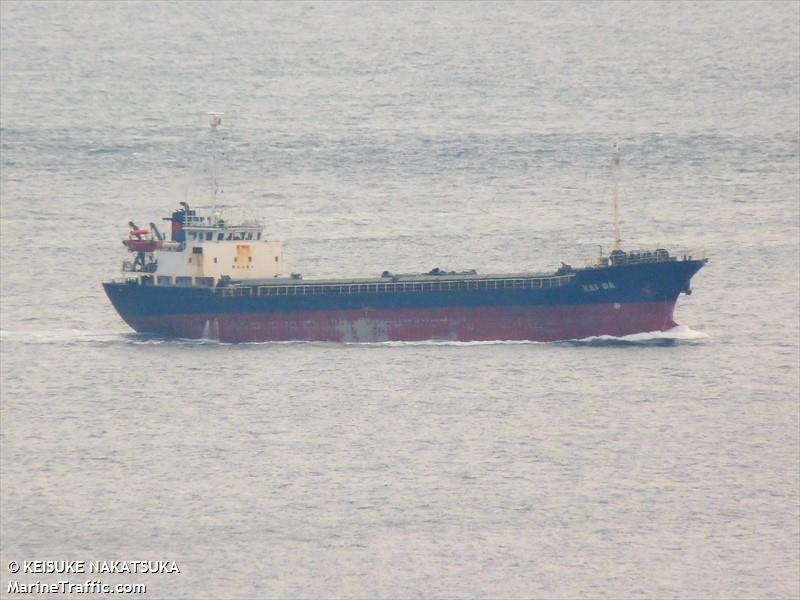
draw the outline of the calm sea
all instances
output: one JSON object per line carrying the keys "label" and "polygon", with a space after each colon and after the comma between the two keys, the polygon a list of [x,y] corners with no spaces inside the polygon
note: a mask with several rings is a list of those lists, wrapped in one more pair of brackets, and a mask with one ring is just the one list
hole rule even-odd
{"label": "calm sea", "polygon": [[[1,273],[0,350],[0,596],[8,595],[8,582],[102,581],[147,584],[147,598],[668,598],[788,598],[800,596],[800,240],[800,4],[793,2],[388,3],[12,2],[0,2]],[[612,143],[621,143],[622,236],[629,247],[704,247],[711,260],[677,308],[680,329],[666,337],[545,344],[228,345],[140,338],[127,329],[104,296],[99,282],[118,274],[128,222],[158,221],[182,200],[209,202],[209,139],[204,113],[225,111],[219,134],[221,203],[267,219],[268,234],[284,241],[291,269],[313,278],[448,269],[509,272],[588,263],[612,239],[609,161]],[[11,573],[8,562],[29,560],[175,560],[180,574],[71,575]]]}

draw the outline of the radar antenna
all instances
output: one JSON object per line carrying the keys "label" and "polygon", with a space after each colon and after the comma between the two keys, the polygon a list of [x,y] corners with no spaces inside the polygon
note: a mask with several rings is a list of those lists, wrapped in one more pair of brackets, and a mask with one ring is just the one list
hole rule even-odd
{"label": "radar antenna", "polygon": [[209,112],[207,114],[209,118],[209,124],[211,128],[212,152],[212,194],[214,207],[216,207],[217,195],[219,191],[219,186],[217,180],[216,141],[217,143],[217,127],[221,124],[224,113],[220,112]]}
{"label": "radar antenna", "polygon": [[619,144],[615,142],[613,149],[612,161],[613,193],[613,217],[614,235],[613,248],[616,250],[620,249],[620,245],[622,240],[620,231],[619,212],[619,201],[618,178],[618,174],[620,162],[619,153]]}

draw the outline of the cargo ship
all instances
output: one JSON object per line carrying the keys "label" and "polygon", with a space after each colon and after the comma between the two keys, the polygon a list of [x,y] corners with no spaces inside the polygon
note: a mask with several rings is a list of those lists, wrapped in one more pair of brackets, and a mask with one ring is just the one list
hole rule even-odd
{"label": "cargo ship", "polygon": [[124,279],[103,283],[106,293],[123,320],[138,332],[170,337],[238,342],[292,341],[365,342],[440,340],[466,341],[489,340],[551,341],[668,330],[676,325],[672,315],[680,293],[691,293],[690,280],[707,260],[697,253],[674,255],[662,248],[651,251],[625,251],[617,249],[579,269],[565,264],[550,272],[481,275],[473,271],[455,272],[435,268],[425,274],[397,274],[387,271],[373,278],[304,280],[300,274],[285,275],[281,242],[266,239],[260,222],[229,223],[218,213],[204,214],[184,203],[169,216],[170,236],[163,236],[154,223],[143,229],[132,223],[128,238],[122,241],[134,258],[123,263]]}
{"label": "cargo ship", "polygon": [[219,211],[193,209],[184,201],[164,219],[169,222],[169,236],[163,235],[154,223],[142,229],[131,221],[128,237],[123,242],[133,258],[122,263],[123,278],[102,284],[109,298],[123,320],[137,332],[166,337],[241,342],[299,341],[359,343],[438,340],[461,341],[527,340],[554,341],[668,330],[676,326],[673,312],[680,293],[691,293],[690,280],[707,261],[702,252],[669,252],[666,248],[626,252],[620,246],[616,176],[614,180],[614,250],[578,269],[564,263],[552,271],[482,275],[474,271],[455,272],[436,268],[421,274],[397,274],[386,270],[376,277],[304,280],[301,275],[285,272],[281,243],[265,237],[262,223],[255,221],[228,222]]}

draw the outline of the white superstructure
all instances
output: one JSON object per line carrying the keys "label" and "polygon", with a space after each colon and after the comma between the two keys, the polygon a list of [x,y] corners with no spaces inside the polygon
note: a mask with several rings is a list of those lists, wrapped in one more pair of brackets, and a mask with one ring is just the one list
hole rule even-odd
{"label": "white superstructure", "polygon": [[[123,261],[122,270],[128,279],[133,275],[142,283],[153,285],[188,285],[215,286],[228,280],[245,281],[282,277],[283,255],[281,242],[266,240],[261,223],[253,220],[239,223],[227,222],[217,210],[213,209],[203,213],[189,207],[188,203],[182,201],[179,208],[163,220],[171,222],[170,240],[166,240],[153,222],[149,228],[141,229],[131,221],[129,238],[122,243],[135,255],[134,261]],[[216,157],[216,134],[224,113],[208,112],[212,146],[212,204],[216,207],[218,191]]]}
{"label": "white superstructure", "polygon": [[282,244],[278,241],[267,240],[263,233],[263,226],[258,222],[229,223],[218,213],[200,214],[185,203],[181,203],[181,208],[165,219],[171,222],[171,237],[166,241],[153,223],[149,229],[140,229],[132,223],[129,239],[122,242],[136,255],[136,260],[123,262],[123,270],[126,274],[135,273],[141,277],[149,277],[148,282],[157,285],[192,285],[215,286],[221,279],[242,280],[251,280],[281,277],[283,270]]}

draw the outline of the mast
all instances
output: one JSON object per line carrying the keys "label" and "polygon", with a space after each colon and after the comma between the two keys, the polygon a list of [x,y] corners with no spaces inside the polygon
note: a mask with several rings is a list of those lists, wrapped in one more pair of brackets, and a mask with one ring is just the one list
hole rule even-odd
{"label": "mast", "polygon": [[621,236],[619,218],[619,203],[618,174],[620,161],[619,156],[619,146],[616,142],[613,147],[612,166],[613,190],[613,219],[614,235],[613,248],[618,251],[622,240]]}
{"label": "mast", "polygon": [[218,112],[209,112],[208,115],[212,134],[211,136],[212,142],[211,146],[212,158],[212,196],[214,209],[216,207],[217,193],[218,195],[219,188],[217,180],[217,166],[216,157],[217,127],[221,124],[224,113]]}

